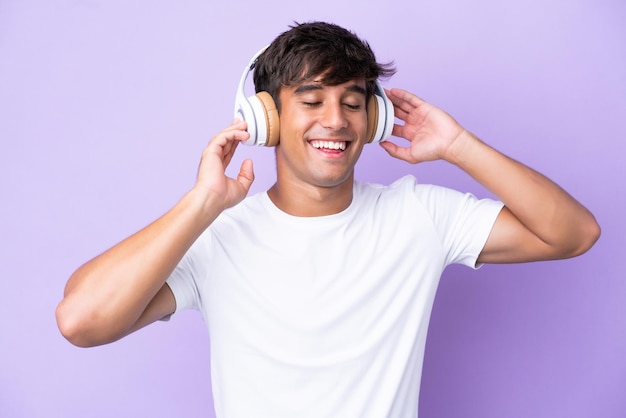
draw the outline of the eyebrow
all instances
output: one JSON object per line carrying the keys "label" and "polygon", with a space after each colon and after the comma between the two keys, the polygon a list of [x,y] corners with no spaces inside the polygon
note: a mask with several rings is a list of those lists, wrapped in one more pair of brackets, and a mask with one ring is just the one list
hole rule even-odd
{"label": "eyebrow", "polygon": [[[296,94],[300,94],[305,93],[310,91],[323,90],[323,84],[319,83],[312,83],[310,84],[303,84],[297,87],[294,92]],[[348,86],[347,90],[353,92],[359,93],[365,96],[366,94],[366,89],[356,84],[351,84],[353,85]]]}

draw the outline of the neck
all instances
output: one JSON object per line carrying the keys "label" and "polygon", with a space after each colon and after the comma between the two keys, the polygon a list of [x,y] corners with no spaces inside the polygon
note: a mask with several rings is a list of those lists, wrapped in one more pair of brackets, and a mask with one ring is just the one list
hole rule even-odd
{"label": "neck", "polygon": [[278,180],[268,191],[268,195],[272,201],[278,208],[284,212],[294,216],[305,217],[311,217],[326,216],[336,214],[348,208],[352,201],[353,193],[353,178],[351,175],[350,178],[339,185],[333,186],[317,186],[306,184],[300,184]]}

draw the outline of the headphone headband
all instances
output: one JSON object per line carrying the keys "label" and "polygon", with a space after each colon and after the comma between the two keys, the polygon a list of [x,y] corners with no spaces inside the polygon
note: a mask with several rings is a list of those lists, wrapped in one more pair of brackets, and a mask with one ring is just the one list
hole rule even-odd
{"label": "headphone headband", "polygon": [[254,116],[255,112],[256,103],[245,95],[245,83],[250,72],[254,69],[258,57],[264,52],[267,47],[264,47],[257,52],[250,60],[248,64],[244,69],[237,89],[234,110],[234,117],[248,122],[248,131],[250,135],[249,140],[242,142],[247,145],[265,145],[265,138],[257,138],[258,134],[257,127],[252,116]]}

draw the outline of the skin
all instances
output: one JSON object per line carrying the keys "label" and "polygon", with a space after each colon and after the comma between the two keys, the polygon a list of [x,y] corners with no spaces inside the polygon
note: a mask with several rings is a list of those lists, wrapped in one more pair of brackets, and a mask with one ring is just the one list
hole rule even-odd
{"label": "skin", "polygon": [[[352,199],[352,190],[354,167],[363,149],[367,123],[365,85],[364,81],[346,83],[336,86],[325,86],[316,80],[299,86],[281,89],[280,96],[282,106],[280,132],[281,142],[276,150],[277,172],[277,183],[267,192],[276,205],[284,211],[296,216],[321,216],[337,213],[347,208]],[[313,141],[345,142],[346,147],[345,151],[313,147]]]}
{"label": "skin", "polygon": [[[112,342],[146,325],[172,313],[176,307],[174,297],[165,281],[176,265],[199,235],[213,222],[222,211],[239,203],[247,194],[254,179],[252,161],[243,161],[237,178],[229,178],[224,173],[240,141],[248,139],[245,122],[236,121],[213,137],[203,152],[195,185],[172,209],[148,226],[82,266],[69,278],[63,298],[57,309],[57,321],[62,334],[76,346],[92,346]],[[441,159],[459,167],[492,192],[505,203],[478,261],[490,263],[522,262],[572,257],[587,251],[599,237],[600,229],[591,213],[556,184],[537,172],[491,148],[461,126],[448,114],[405,90],[393,89],[387,93],[395,108],[395,115],[402,123],[394,126],[393,135],[406,143],[385,142],[380,145],[392,156],[412,164]],[[321,216],[337,213],[347,208],[352,200],[354,168],[363,147],[367,121],[363,79],[328,87],[315,79],[298,86],[281,89],[280,96],[282,106],[279,145],[276,149],[277,181],[268,191],[269,198],[282,210],[295,216]],[[319,148],[320,143],[337,145],[346,142],[346,151]]]}
{"label": "skin", "polygon": [[592,214],[559,186],[538,172],[502,154],[481,141],[457,123],[450,115],[410,93],[400,89],[393,89],[387,93],[394,105],[396,117],[405,122],[403,126],[395,125],[392,134],[408,140],[408,145],[404,148],[387,141],[381,145],[390,155],[413,164],[440,159],[444,160],[459,167],[492,192],[505,204],[477,261],[487,263],[504,263],[523,262],[574,257],[587,251],[599,238],[600,228]]}

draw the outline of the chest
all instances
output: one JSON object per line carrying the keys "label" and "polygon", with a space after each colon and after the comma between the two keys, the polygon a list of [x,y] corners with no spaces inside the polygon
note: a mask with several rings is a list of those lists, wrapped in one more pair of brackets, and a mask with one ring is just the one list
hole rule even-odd
{"label": "chest", "polygon": [[430,309],[442,267],[433,232],[426,226],[387,225],[383,227],[376,222],[358,219],[339,225],[301,229],[280,225],[268,225],[246,229],[233,225],[217,231],[214,239],[211,275],[200,282],[205,315],[214,344],[226,343],[232,349],[265,351],[280,358],[306,359],[315,356],[348,357],[356,355],[354,351],[364,351],[374,347],[391,332],[415,321],[424,309]]}

